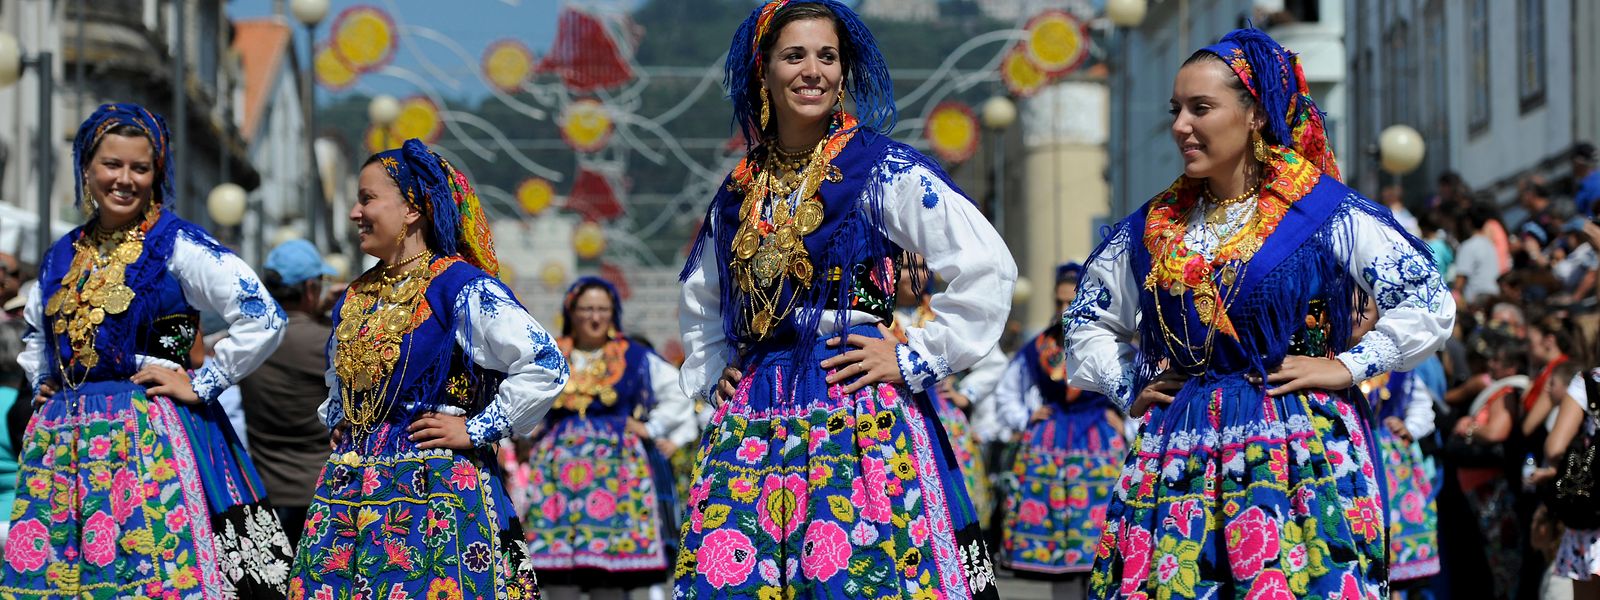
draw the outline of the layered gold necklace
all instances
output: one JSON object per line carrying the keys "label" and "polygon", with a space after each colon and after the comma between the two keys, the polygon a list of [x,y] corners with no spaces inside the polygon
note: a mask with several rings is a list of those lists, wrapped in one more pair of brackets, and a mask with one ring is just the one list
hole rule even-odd
{"label": "layered gold necklace", "polygon": [[816,193],[823,181],[842,182],[842,174],[829,163],[825,149],[831,137],[824,137],[813,149],[801,152],[786,152],[771,145],[751,186],[747,187],[740,211],[741,224],[734,237],[731,273],[738,287],[751,301],[741,306],[751,333],[762,339],[793,310],[799,293],[791,293],[786,302],[783,297],[783,282],[792,279],[800,289],[809,289],[814,271],[803,237],[817,231],[824,219],[824,208]]}
{"label": "layered gold necklace", "polygon": [[[337,343],[334,366],[341,385],[342,408],[347,419],[355,430],[362,435],[369,434],[386,419],[392,404],[388,398],[396,382],[404,382],[406,364],[402,361],[401,344],[407,334],[432,314],[425,303],[425,293],[435,272],[432,267],[432,252],[425,250],[393,266],[388,274],[362,278],[351,285],[340,311],[340,323],[334,333]],[[400,377],[392,378],[397,363],[401,363]]]}
{"label": "layered gold necklace", "polygon": [[[128,311],[136,294],[126,283],[126,268],[138,260],[143,253],[145,236],[160,216],[160,205],[150,201],[141,221],[113,230],[100,229],[98,225],[82,233],[74,243],[74,256],[60,287],[46,303],[45,316],[53,321],[52,330],[56,335],[67,334],[72,352],[71,361],[87,370],[94,369],[100,358],[94,346],[98,327],[106,318]],[[59,364],[63,377],[67,377],[66,365]]]}
{"label": "layered gold necklace", "polygon": [[583,367],[573,369],[554,408],[570,410],[578,413],[580,417],[586,416],[586,411],[596,400],[605,406],[614,406],[618,399],[615,386],[620,381],[626,366],[625,353],[628,345],[623,340],[614,340],[606,343],[602,348],[592,351],[573,349],[568,353],[570,357],[581,357],[585,359]]}

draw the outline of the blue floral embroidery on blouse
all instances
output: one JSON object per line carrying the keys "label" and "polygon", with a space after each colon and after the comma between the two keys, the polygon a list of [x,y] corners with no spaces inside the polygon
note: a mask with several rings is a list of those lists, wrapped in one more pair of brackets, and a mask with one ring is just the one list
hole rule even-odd
{"label": "blue floral embroidery on blouse", "polygon": [[286,317],[284,311],[275,301],[268,298],[262,293],[260,282],[253,278],[240,275],[237,280],[239,290],[235,298],[242,315],[247,318],[263,321],[263,326],[268,330],[275,330],[281,327],[282,322]]}
{"label": "blue floral embroidery on blouse", "polygon": [[469,439],[474,446],[484,446],[504,438],[510,430],[511,425],[502,404],[498,400],[489,402],[484,411],[468,420],[467,424]]}
{"label": "blue floral embroidery on blouse", "polygon": [[185,237],[192,243],[211,257],[213,261],[221,264],[222,256],[232,252],[213,237],[204,231],[195,226],[185,228],[181,230]]}
{"label": "blue floral embroidery on blouse", "polygon": [[1434,312],[1442,309],[1442,294],[1443,286],[1438,273],[1431,260],[1404,248],[1394,248],[1362,269],[1362,277],[1370,286],[1379,308],[1386,311],[1407,303],[1408,298],[1415,298],[1423,306]]}
{"label": "blue floral embroidery on blouse", "polygon": [[1083,280],[1083,285],[1072,303],[1062,316],[1062,324],[1066,336],[1070,337],[1075,330],[1089,323],[1099,321],[1100,312],[1109,310],[1112,299],[1110,291],[1099,277],[1088,277]]}
{"label": "blue floral embroidery on blouse", "polygon": [[934,188],[933,183],[926,175],[920,177],[923,189],[923,193],[922,202],[925,208],[933,208],[937,206],[940,198]]}
{"label": "blue floral embroidery on blouse", "polygon": [[558,372],[557,383],[565,383],[568,373],[568,366],[558,346],[548,334],[530,324],[526,328],[527,332],[535,350],[534,357],[534,364],[544,369]]}

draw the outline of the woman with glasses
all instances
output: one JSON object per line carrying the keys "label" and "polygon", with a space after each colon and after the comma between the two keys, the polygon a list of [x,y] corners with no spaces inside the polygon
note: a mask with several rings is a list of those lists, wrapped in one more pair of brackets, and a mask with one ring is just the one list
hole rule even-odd
{"label": "woman with glasses", "polygon": [[[662,523],[672,517],[661,513],[660,497],[673,491],[656,487],[668,480],[653,441],[666,438],[680,427],[673,419],[692,416],[687,398],[678,388],[678,370],[649,348],[622,335],[622,307],[619,294],[607,280],[586,276],[572,285],[563,301],[562,337],[557,341],[571,367],[571,377],[534,438],[528,480],[526,521],[530,555],[550,599],[577,600],[582,589],[594,600],[621,600],[628,589],[662,583],[668,566]],[[646,421],[651,414],[663,417]]]}

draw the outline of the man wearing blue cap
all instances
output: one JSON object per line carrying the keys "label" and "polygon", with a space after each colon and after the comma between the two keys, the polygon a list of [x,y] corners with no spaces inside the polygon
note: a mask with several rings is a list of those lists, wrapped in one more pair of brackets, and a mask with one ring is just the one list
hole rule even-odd
{"label": "man wearing blue cap", "polygon": [[318,407],[330,395],[324,379],[327,367],[326,348],[331,330],[320,314],[323,278],[334,274],[313,245],[304,240],[291,240],[272,249],[265,262],[262,278],[269,292],[288,314],[283,341],[261,367],[241,382],[250,451],[291,542],[297,544],[320,470],[329,453],[329,432],[316,415]]}

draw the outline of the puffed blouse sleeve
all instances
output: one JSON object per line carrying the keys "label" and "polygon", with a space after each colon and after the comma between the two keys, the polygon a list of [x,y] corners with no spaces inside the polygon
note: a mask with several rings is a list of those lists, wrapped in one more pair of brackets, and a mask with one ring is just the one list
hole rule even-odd
{"label": "puffed blouse sleeve", "polygon": [[1138,305],[1140,289],[1129,264],[1129,234],[1120,232],[1113,235],[1086,265],[1076,298],[1062,316],[1066,345],[1065,368],[1071,386],[1100,393],[1108,397],[1126,414],[1132,403],[1136,350],[1132,342],[1136,339],[1140,317]]}
{"label": "puffed blouse sleeve", "polygon": [[[721,296],[717,256],[712,243],[701,244],[698,268],[682,282],[679,311],[681,338],[685,353],[685,360],[679,371],[679,386],[685,396],[691,400],[708,401],[715,396],[710,391],[728,362],[728,345],[724,330],[720,304]],[[714,227],[714,222],[708,220],[704,227]]]}
{"label": "puffed blouse sleeve", "polygon": [[679,380],[680,376],[677,368],[660,356],[652,352],[648,356],[648,368],[655,405],[650,411],[646,428],[653,439],[668,439],[679,446],[689,442],[683,440],[698,429],[690,426],[695,422],[694,403],[683,393]]}
{"label": "puffed blouse sleeve", "polygon": [[253,270],[241,259],[204,233],[193,229],[184,229],[177,234],[168,268],[179,283],[186,300],[198,309],[219,314],[228,324],[228,334],[213,347],[214,357],[192,375],[192,385],[196,395],[206,402],[212,402],[225,390],[259,367],[281,343],[286,316],[281,307],[268,294]]}
{"label": "puffed blouse sleeve", "polygon": [[46,331],[45,333],[41,285],[35,285],[29,290],[23,312],[26,329],[23,339],[24,347],[16,358],[19,365],[24,371],[32,390],[33,394],[37,394],[41,385],[46,382],[52,371],[45,363],[46,357]]}
{"label": "puffed blouse sleeve", "polygon": [[468,433],[474,446],[488,446],[509,435],[528,435],[542,419],[562,390],[568,377],[568,365],[555,341],[546,331],[516,300],[508,288],[496,279],[485,276],[469,281],[458,293],[453,307],[456,325],[455,342],[479,367],[505,373],[505,377],[483,411],[468,418]]}
{"label": "puffed blouse sleeve", "polygon": [[[1358,208],[1349,208],[1336,217],[1346,221],[1332,225],[1347,228],[1351,235],[1335,237],[1334,252],[1348,258],[1346,270],[1377,303],[1378,315],[1375,325],[1355,346],[1337,356],[1351,373],[1354,382],[1360,382],[1385,372],[1411,370],[1440,348],[1447,340],[1454,326],[1455,303],[1433,263],[1431,256],[1421,250],[1399,229]],[[1368,202],[1359,198],[1349,202]]]}
{"label": "puffed blouse sleeve", "polygon": [[897,346],[896,353],[904,381],[913,392],[922,391],[954,372],[969,369],[996,346],[1008,315],[1017,268],[1004,240],[968,198],[944,182],[943,178],[922,165],[891,154],[866,185],[884,185],[882,210],[885,232],[892,243],[925,257],[928,268],[946,282],[945,288],[931,297],[930,307],[936,317],[920,327],[906,327],[907,342]]}

